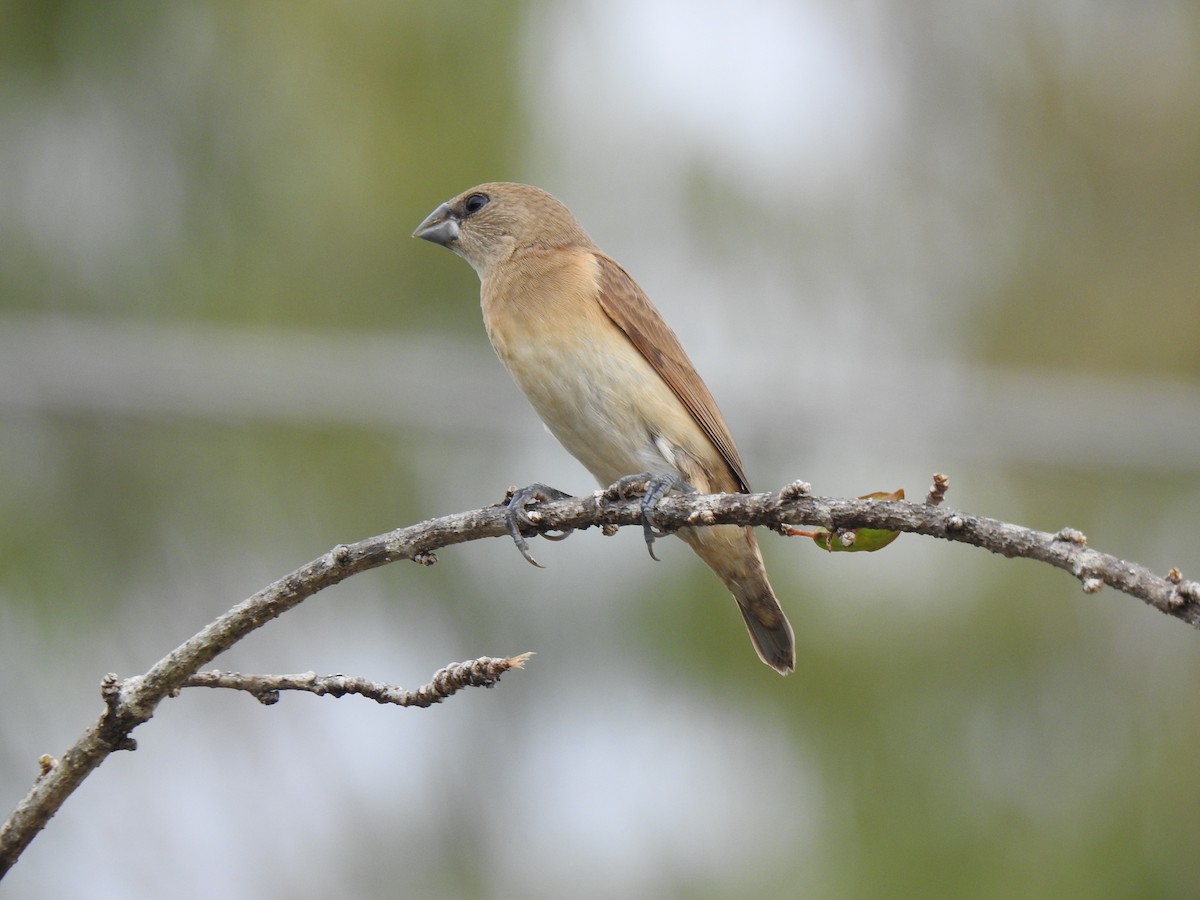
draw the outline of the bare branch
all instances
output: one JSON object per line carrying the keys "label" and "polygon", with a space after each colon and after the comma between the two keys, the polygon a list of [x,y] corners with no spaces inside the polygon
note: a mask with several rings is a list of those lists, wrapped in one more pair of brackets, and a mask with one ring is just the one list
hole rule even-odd
{"label": "bare branch", "polygon": [[463,688],[472,687],[493,687],[507,670],[523,668],[532,653],[527,652],[511,658],[483,657],[463,663],[452,663],[436,672],[429,683],[415,690],[409,690],[393,685],[340,674],[320,676],[313,672],[291,675],[255,675],[215,671],[198,673],[185,680],[183,687],[224,688],[248,692],[266,706],[279,702],[281,692],[287,690],[308,692],[321,696],[341,697],[350,694],[360,695],[382,704],[424,708],[440,702]]}
{"label": "bare branch", "polygon": [[[317,592],[355,574],[403,559],[434,565],[437,549],[477,539],[507,535],[504,505],[440,517],[351,544],[340,545],[245,600],[164,657],[144,674],[121,681],[115,675],[107,676],[101,689],[107,710],[59,761],[43,756],[35,785],[0,829],[0,878],[83,780],[115,750],[136,748],[130,733],[152,716],[160,701],[177,693],[200,669],[241,639]],[[834,533],[855,527],[909,532],[978,546],[1001,555],[1039,560],[1071,573],[1088,593],[1109,585],[1195,627],[1200,627],[1200,586],[1174,569],[1162,577],[1143,566],[1088,548],[1086,538],[1073,528],[1047,533],[937,506],[949,481],[936,478],[927,503],[812,497],[807,483],[795,482],[777,493],[668,496],[656,507],[655,526],[665,530],[721,524],[759,525],[782,533],[792,525],[820,526]],[[606,535],[619,526],[641,524],[640,501],[615,498],[600,490],[589,497],[570,497],[530,507],[521,530],[526,535],[600,527]]]}

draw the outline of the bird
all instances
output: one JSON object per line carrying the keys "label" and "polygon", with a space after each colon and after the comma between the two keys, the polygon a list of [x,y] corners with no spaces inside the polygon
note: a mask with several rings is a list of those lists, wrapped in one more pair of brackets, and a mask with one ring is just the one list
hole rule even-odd
{"label": "bird", "polygon": [[[479,275],[484,326],[497,356],[554,437],[602,484],[623,493],[628,485],[642,483],[645,536],[653,557],[653,506],[670,491],[746,493],[750,490],[738,451],[718,406],[665,319],[626,270],[597,246],[565,204],[541,188],[507,181],[479,184],[435,207],[412,235],[446,247],[467,261]],[[760,659],[786,676],[795,666],[794,633],[769,581],[753,528],[734,525],[687,527],[675,531],[716,574],[732,594]],[[508,507],[510,532],[531,563],[518,526],[527,502],[567,496],[536,484],[514,495]]]}

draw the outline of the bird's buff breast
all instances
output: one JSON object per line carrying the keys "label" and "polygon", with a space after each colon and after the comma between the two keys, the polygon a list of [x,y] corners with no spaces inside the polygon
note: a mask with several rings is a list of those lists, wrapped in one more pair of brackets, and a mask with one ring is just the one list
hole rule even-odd
{"label": "bird's buff breast", "polygon": [[610,484],[622,476],[643,471],[682,473],[662,449],[663,438],[669,446],[689,446],[690,432],[699,430],[673,393],[625,335],[602,310],[594,294],[594,277],[587,265],[577,264],[577,268],[540,273],[537,292],[484,291],[484,320],[495,352],[550,431],[602,484]]}

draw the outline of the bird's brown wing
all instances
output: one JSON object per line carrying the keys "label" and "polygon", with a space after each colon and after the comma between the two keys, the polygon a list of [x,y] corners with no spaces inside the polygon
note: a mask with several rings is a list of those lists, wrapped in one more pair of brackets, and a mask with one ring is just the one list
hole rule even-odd
{"label": "bird's brown wing", "polygon": [[743,491],[750,492],[738,452],[725,422],[713,397],[693,366],[675,335],[641,288],[618,263],[603,254],[595,253],[599,269],[599,298],[602,309],[625,334],[682,402],[720,453]]}

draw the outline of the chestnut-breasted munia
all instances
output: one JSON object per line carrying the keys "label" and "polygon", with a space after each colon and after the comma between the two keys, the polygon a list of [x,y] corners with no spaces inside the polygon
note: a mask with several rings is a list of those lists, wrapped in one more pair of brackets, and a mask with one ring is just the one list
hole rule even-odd
{"label": "chestnut-breasted munia", "polygon": [[[496,353],[552,434],[605,486],[639,474],[648,479],[647,496],[655,502],[672,487],[703,492],[749,492],[737,449],[714,399],[664,319],[629,273],[597,247],[566,206],[540,188],[514,183],[484,183],[436,207],[413,234],[447,247],[468,261],[480,277],[482,309],[487,332]],[[717,574],[735,597],[759,656],[784,675],[794,668],[794,634],[769,582],[753,529],[734,525],[684,528],[676,532]],[[646,518],[647,542],[654,537]]]}

